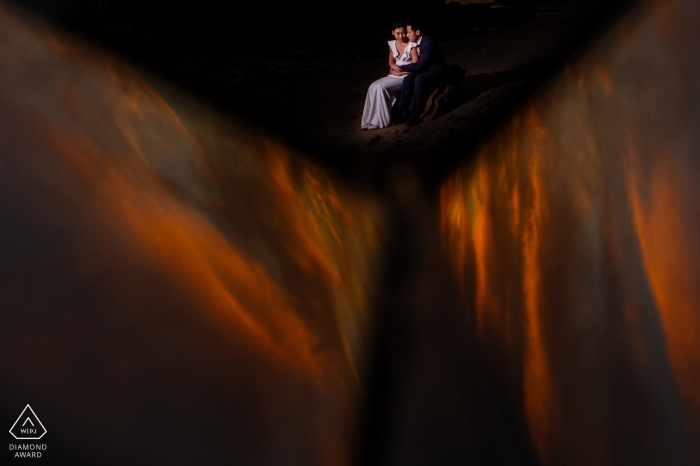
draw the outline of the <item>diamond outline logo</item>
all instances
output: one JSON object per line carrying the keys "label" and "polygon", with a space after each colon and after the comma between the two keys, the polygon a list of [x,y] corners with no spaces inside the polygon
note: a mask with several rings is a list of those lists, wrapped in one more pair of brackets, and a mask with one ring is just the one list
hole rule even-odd
{"label": "diamond outline logo", "polygon": [[[43,425],[29,404],[27,405],[10,429],[9,432],[15,439],[20,440],[37,440],[42,438],[47,432],[46,428]],[[18,422],[24,417],[27,410],[29,410],[43,430],[40,436],[26,437],[17,437],[13,431]],[[27,413],[27,421],[28,419],[32,425],[33,423]],[[26,419],[24,423],[26,425]]]}

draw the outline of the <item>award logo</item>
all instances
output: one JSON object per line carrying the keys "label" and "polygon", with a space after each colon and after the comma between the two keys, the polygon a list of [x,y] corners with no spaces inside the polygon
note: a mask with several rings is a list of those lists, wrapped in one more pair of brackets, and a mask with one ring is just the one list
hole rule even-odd
{"label": "award logo", "polygon": [[47,432],[40,420],[28,404],[13,425],[9,432],[18,440],[37,440],[42,438]]}

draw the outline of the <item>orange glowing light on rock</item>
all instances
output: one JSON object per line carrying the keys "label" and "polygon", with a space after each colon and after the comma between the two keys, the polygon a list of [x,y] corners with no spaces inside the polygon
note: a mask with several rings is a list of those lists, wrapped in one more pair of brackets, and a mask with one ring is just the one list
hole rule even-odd
{"label": "orange glowing light on rock", "polygon": [[693,464],[700,460],[700,297],[699,194],[696,186],[700,171],[697,159],[700,92],[693,80],[700,79],[700,69],[691,44],[700,43],[700,35],[690,19],[700,14],[696,1],[644,2],[576,63],[569,65],[547,92],[531,102],[480,148],[474,160],[450,177],[441,188],[442,233],[469,314],[477,316],[476,332],[480,345],[501,379],[512,402],[521,409],[533,444],[542,464]]}
{"label": "orange glowing light on rock", "polygon": [[546,203],[543,182],[539,170],[541,170],[542,144],[541,139],[545,137],[545,130],[533,111],[529,112],[524,130],[533,140],[532,153],[521,154],[529,159],[528,176],[532,194],[531,205],[524,213],[523,231],[520,235],[523,239],[524,275],[523,292],[526,307],[528,344],[525,357],[524,374],[524,382],[525,408],[527,413],[529,426],[538,452],[543,461],[548,462],[550,436],[557,434],[550,421],[551,415],[552,389],[547,360],[547,353],[543,339],[543,318],[540,314],[543,306],[541,294],[546,292],[541,284],[540,257],[545,247],[540,236],[546,221]]}
{"label": "orange glowing light on rock", "polygon": [[[260,458],[308,457],[309,462],[346,464],[352,460],[364,375],[364,365],[382,247],[382,223],[379,205],[345,187],[277,141],[241,123],[228,121],[176,90],[86,46],[47,32],[9,9],[0,6],[0,56],[5,64],[0,70],[0,191],[3,201],[7,259],[0,270],[5,276],[14,263],[23,263],[22,273],[14,273],[16,294],[2,292],[1,328],[25,328],[29,318],[52,322],[55,327],[3,337],[3,346],[26,340],[43,349],[0,364],[0,374],[29,386],[70,425],[88,432],[84,454],[90,458],[103,457],[113,445],[100,441],[119,431],[135,448],[108,452],[128,463],[149,439],[137,433],[152,420],[139,424],[136,398],[158,391],[159,400],[141,406],[162,406],[180,433],[196,428],[201,413],[225,409],[205,422],[249,436],[222,448],[214,434],[215,449],[242,456],[251,449]],[[91,372],[77,369],[90,362],[90,351],[102,355],[99,367],[113,383],[102,385]],[[71,323],[82,319],[99,339],[78,353],[71,348],[89,340]],[[34,254],[46,257],[37,263],[19,258]],[[106,414],[109,406],[121,407],[119,414]],[[91,312],[85,310],[86,303],[98,303]],[[53,355],[55,364],[48,364],[45,354]],[[63,378],[53,366],[72,376]],[[68,426],[62,435],[72,436]]]}
{"label": "orange glowing light on rock", "polygon": [[[663,326],[669,358],[675,374],[681,395],[690,403],[696,420],[700,422],[700,298],[698,285],[699,259],[697,252],[697,238],[692,230],[687,229],[687,222],[700,215],[700,205],[685,198],[686,193],[679,190],[679,176],[667,162],[672,156],[662,153],[655,157],[650,179],[645,180],[649,185],[649,196],[645,200],[640,192],[640,173],[636,168],[640,161],[632,145],[628,173],[630,188],[630,205],[644,263],[644,267]],[[689,184],[695,184],[690,180],[685,181]]]}

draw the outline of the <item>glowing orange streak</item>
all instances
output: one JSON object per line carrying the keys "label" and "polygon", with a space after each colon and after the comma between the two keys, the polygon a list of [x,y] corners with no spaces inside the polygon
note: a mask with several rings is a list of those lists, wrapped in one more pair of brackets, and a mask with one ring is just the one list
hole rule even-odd
{"label": "glowing orange streak", "polygon": [[539,145],[544,135],[544,128],[535,113],[531,111],[527,118],[526,129],[534,140],[533,153],[525,155],[529,163],[529,182],[532,195],[532,202],[526,212],[523,236],[524,277],[523,290],[526,305],[527,327],[527,343],[523,373],[524,381],[525,407],[527,415],[527,422],[536,448],[543,463],[547,464],[551,447],[551,438],[554,428],[549,407],[553,405],[553,387],[547,360],[547,353],[543,339],[542,324],[540,315],[541,297],[540,261],[539,257],[542,247],[540,235],[546,220],[546,200],[543,193],[542,179],[539,173],[542,156]]}
{"label": "glowing orange streak", "polygon": [[474,245],[476,272],[476,306],[475,310],[477,322],[477,330],[479,337],[483,339],[485,335],[486,320],[489,316],[494,317],[495,312],[491,312],[490,306],[493,302],[488,292],[489,281],[487,264],[494,260],[489,239],[492,233],[491,220],[488,214],[489,196],[491,188],[488,168],[485,157],[483,155],[478,158],[475,173],[475,180],[472,197],[474,201],[474,212],[472,228],[472,240]]}
{"label": "glowing orange streak", "polygon": [[461,172],[458,172],[447,180],[441,188],[440,195],[441,217],[441,229],[445,242],[445,246],[449,254],[456,252],[456,258],[450,263],[454,268],[460,284],[463,283],[462,268],[461,266],[464,262],[464,253],[462,249],[462,242],[454,238],[461,230],[460,225],[462,217],[464,214],[464,204],[462,196],[460,196],[461,188]]}
{"label": "glowing orange streak", "polygon": [[336,284],[340,281],[340,277],[323,255],[322,251],[303,227],[302,223],[297,220],[303,214],[298,205],[290,201],[298,196],[292,182],[286,155],[281,147],[271,148],[270,152],[271,156],[269,161],[270,173],[274,186],[280,194],[279,198],[285,205],[278,211],[283,215],[289,218],[291,227],[290,233],[292,234],[288,249],[299,265],[307,271],[311,271],[313,267],[319,266]]}

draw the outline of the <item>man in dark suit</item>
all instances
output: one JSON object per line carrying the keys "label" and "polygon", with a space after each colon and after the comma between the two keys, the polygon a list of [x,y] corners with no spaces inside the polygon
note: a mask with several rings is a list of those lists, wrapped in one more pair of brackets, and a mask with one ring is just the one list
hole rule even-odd
{"label": "man in dark suit", "polygon": [[420,116],[427,102],[429,96],[446,76],[447,66],[443,53],[432,37],[421,35],[419,23],[410,21],[407,25],[407,35],[410,42],[417,42],[420,54],[417,62],[399,67],[394,65],[391,73],[410,72],[403,80],[400,99],[397,107],[403,112],[409,126],[420,124]]}

